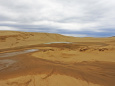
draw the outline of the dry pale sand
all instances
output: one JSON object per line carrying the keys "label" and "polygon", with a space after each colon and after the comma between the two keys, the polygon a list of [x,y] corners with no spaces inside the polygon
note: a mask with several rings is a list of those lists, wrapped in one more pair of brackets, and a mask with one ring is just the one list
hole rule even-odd
{"label": "dry pale sand", "polygon": [[[91,38],[89,37],[85,38],[81,38],[69,37],[57,34],[43,33],[20,32],[13,31],[0,31],[0,86],[114,86],[115,84],[115,37],[103,38]],[[25,53],[19,53],[29,49],[39,49],[38,51]],[[60,43],[46,44],[50,42],[72,42],[70,43]]]}

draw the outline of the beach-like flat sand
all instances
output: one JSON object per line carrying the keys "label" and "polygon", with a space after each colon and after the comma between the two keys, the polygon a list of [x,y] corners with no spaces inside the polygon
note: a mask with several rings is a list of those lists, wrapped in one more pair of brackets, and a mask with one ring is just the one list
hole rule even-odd
{"label": "beach-like flat sand", "polygon": [[96,38],[88,37],[84,38],[72,37],[64,36],[59,34],[43,33],[22,32],[10,31],[0,31],[0,86],[114,86],[115,84],[115,37],[101,38]]}

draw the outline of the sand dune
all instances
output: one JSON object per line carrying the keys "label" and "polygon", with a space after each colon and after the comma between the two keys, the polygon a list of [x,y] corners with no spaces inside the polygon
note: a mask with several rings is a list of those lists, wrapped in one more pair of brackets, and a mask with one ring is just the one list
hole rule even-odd
{"label": "sand dune", "polygon": [[0,49],[10,48],[24,46],[35,45],[43,43],[54,42],[109,42],[113,41],[114,44],[115,38],[115,37],[107,38],[93,38],[89,37],[83,38],[73,37],[65,36],[58,34],[44,33],[40,33],[24,32],[8,31],[0,31]]}
{"label": "sand dune", "polygon": [[12,31],[0,31],[0,86],[114,86],[115,84],[115,37],[101,38],[95,38],[89,37],[83,38],[64,36],[59,34],[43,33],[22,32]]}

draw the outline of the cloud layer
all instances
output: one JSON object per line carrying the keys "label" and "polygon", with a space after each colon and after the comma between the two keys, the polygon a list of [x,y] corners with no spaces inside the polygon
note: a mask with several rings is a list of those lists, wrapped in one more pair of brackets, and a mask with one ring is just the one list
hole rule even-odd
{"label": "cloud layer", "polygon": [[[75,36],[75,34],[81,36],[92,36],[94,35],[90,35],[87,33],[88,31],[95,34],[94,36],[97,36],[98,32],[100,36],[105,36],[105,35],[101,35],[100,33],[104,34],[106,34],[108,30],[110,33],[106,36],[109,36],[113,35],[115,30],[115,23],[114,25],[115,19],[115,1],[113,0],[70,0],[0,0],[0,30],[13,30],[30,31],[34,32],[35,31],[45,32],[49,32],[65,34]],[[110,30],[111,30],[112,30],[111,33]],[[70,33],[71,31],[71,35]]]}

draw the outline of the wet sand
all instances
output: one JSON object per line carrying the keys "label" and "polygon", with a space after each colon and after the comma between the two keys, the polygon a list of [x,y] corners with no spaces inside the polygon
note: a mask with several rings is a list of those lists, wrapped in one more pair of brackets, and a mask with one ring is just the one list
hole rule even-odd
{"label": "wet sand", "polygon": [[[113,86],[115,84],[114,79],[115,81],[115,63],[109,62],[102,62],[98,61],[92,62],[83,62],[70,64],[58,62],[51,61],[43,59],[33,58],[35,57],[30,56],[30,54],[22,54],[24,55],[20,55],[11,57],[3,58],[2,60],[8,59],[13,60],[17,61],[16,62],[15,64],[8,67],[7,69],[3,70],[0,71],[0,79],[3,80],[10,79],[22,76],[33,75],[37,75],[46,74],[46,76],[42,79],[45,79],[53,75],[62,75],[72,77],[85,81],[89,83],[98,84],[102,86]],[[8,86],[10,86],[9,84]]]}

